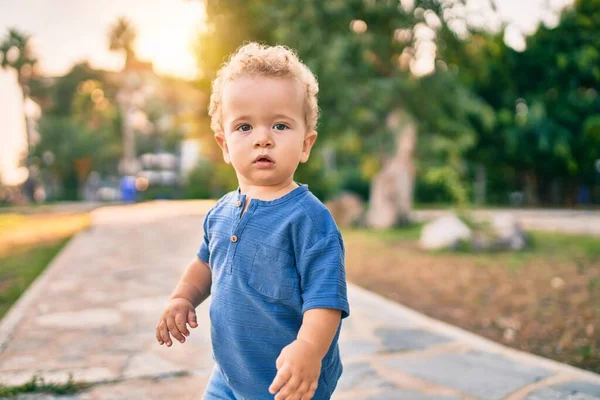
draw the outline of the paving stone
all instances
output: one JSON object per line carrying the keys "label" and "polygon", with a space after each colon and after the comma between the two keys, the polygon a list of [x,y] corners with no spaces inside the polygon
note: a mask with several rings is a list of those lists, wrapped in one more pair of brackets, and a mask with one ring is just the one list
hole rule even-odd
{"label": "paving stone", "polygon": [[413,326],[413,321],[403,316],[402,316],[393,309],[393,304],[376,296],[366,298],[362,297],[357,298],[358,302],[353,300],[353,292],[348,293],[349,301],[352,307],[352,314],[350,318],[354,319],[355,322],[360,324],[360,321],[369,320],[371,325],[375,326],[380,325],[402,327],[407,328]]}
{"label": "paving stone", "polygon": [[25,355],[21,356],[16,356],[11,358],[7,358],[0,362],[0,371],[2,370],[17,369],[22,368],[28,366],[34,366],[37,359],[33,356],[29,355]]}
{"label": "paving stone", "polygon": [[168,301],[169,296],[158,296],[156,297],[148,297],[132,299],[118,304],[118,308],[122,311],[130,313],[141,313],[150,314],[154,317],[160,316],[161,311],[166,305]]}
{"label": "paving stone", "polygon": [[129,362],[122,376],[127,379],[133,378],[157,376],[181,372],[183,369],[177,366],[153,353],[142,353],[133,357]]}
{"label": "paving stone", "polygon": [[48,394],[36,393],[34,394],[25,394],[19,395],[14,398],[16,400],[79,400],[80,396],[76,395],[62,396],[56,396]]}
{"label": "paving stone", "polygon": [[129,380],[108,385],[98,385],[78,395],[78,400],[154,400],[158,399],[171,400],[200,400],[210,374],[206,374],[206,376],[185,376],[171,377],[163,379],[137,379]]}
{"label": "paving stone", "polygon": [[364,362],[344,364],[344,371],[337,385],[336,391],[361,390],[365,389],[388,388],[396,388],[393,383],[378,375],[376,371],[371,367],[369,363]]}
{"label": "paving stone", "polygon": [[452,396],[448,396],[430,395],[417,392],[409,390],[399,389],[393,389],[395,390],[388,391],[371,396],[368,397],[364,400],[460,400],[460,397]]}
{"label": "paving stone", "polygon": [[113,309],[103,308],[95,309],[91,308],[83,311],[55,313],[44,315],[37,318],[36,323],[41,326],[65,329],[85,329],[99,327],[109,326],[118,324],[121,320],[121,314]]}
{"label": "paving stone", "polygon": [[380,339],[383,346],[382,352],[387,353],[400,351],[423,350],[433,345],[451,342],[450,338],[427,331],[419,329],[406,329],[391,327],[376,328],[375,333]]}
{"label": "paving stone", "polygon": [[47,383],[63,384],[69,381],[71,376],[74,381],[87,382],[99,382],[117,379],[117,376],[108,369],[101,367],[93,367],[91,368],[76,368],[67,370],[51,371],[38,370],[28,371],[3,372],[0,378],[0,383],[9,386],[18,386],[26,383],[32,379],[32,377],[36,375],[41,378]]}
{"label": "paving stone", "polygon": [[465,354],[444,354],[428,357],[402,357],[398,356],[385,361],[386,366],[399,369],[418,378],[456,389],[470,395],[487,400],[501,399],[510,393],[520,388],[538,381],[551,375],[550,371],[522,363],[514,362],[496,354],[484,352],[473,351]]}
{"label": "paving stone", "polygon": [[574,381],[539,389],[529,394],[526,398],[526,400],[558,399],[583,400],[600,399],[600,384],[596,383],[581,381]]}
{"label": "paving stone", "polygon": [[343,358],[361,356],[373,355],[377,354],[380,349],[380,345],[372,340],[350,340],[348,341],[340,342],[340,352]]}

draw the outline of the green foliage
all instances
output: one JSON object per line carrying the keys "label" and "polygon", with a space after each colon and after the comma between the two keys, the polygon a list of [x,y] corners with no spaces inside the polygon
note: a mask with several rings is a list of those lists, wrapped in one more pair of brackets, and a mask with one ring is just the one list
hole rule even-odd
{"label": "green foliage", "polygon": [[[600,156],[600,99],[598,92],[600,81],[600,3],[596,0],[577,0],[574,5],[563,12],[558,25],[552,29],[542,26],[528,38],[526,50],[520,54],[507,46],[498,37],[478,33],[472,45],[453,54],[454,61],[460,63],[459,78],[494,108],[498,123],[490,134],[480,133],[477,138],[477,144],[468,157],[495,170],[512,170],[506,180],[517,190],[525,187],[519,183],[520,177],[527,175],[532,178],[525,181],[527,186],[540,181],[540,187],[531,187],[531,192],[546,200],[550,195],[550,181],[575,191],[578,185],[593,185],[597,179],[594,164]],[[470,64],[464,62],[467,56],[478,61]],[[574,201],[577,192],[564,195]],[[474,68],[487,72],[478,74]]]}
{"label": "green foliage", "polygon": [[[77,200],[79,196],[79,188],[87,173],[94,170],[103,175],[117,173],[118,161],[121,155],[120,116],[115,100],[117,88],[108,83],[104,75],[93,69],[85,62],[74,66],[65,76],[58,78],[52,88],[52,101],[48,110],[43,114],[38,127],[41,139],[33,149],[34,159],[40,168],[54,180],[60,183],[62,191],[55,200]],[[81,171],[82,176],[78,177],[76,163],[84,164]],[[51,154],[51,162],[46,161]]]}
{"label": "green foliage", "polygon": [[78,89],[82,83],[89,80],[102,81],[103,79],[101,73],[91,68],[87,62],[75,64],[67,74],[57,79],[53,86],[52,95],[52,107],[47,111],[54,115],[63,116],[67,116],[71,114],[74,101]]}
{"label": "green foliage", "polygon": [[0,397],[5,398],[10,398],[25,393],[47,393],[60,396],[61,395],[67,395],[74,394],[89,387],[89,384],[82,382],[77,382],[73,380],[72,375],[69,375],[69,378],[67,382],[61,384],[57,383],[46,382],[43,378],[36,376],[32,377],[28,382],[18,386],[5,386],[0,384]]}
{"label": "green foliage", "polygon": [[230,191],[236,189],[238,185],[235,172],[231,166],[222,162],[216,163],[211,163],[206,161],[202,161],[189,173],[183,194],[184,198],[196,198],[200,199],[219,198]]}
{"label": "green foliage", "polygon": [[110,29],[108,34],[109,38],[109,49],[115,51],[122,51],[125,55],[126,59],[125,61],[127,66],[135,57],[134,45],[137,35],[136,30],[132,23],[125,17],[120,17]]}
{"label": "green foliage", "polygon": [[[4,68],[8,67],[13,69],[17,72],[20,84],[24,86],[33,73],[33,68],[37,61],[31,47],[30,40],[32,36],[15,28],[10,28],[0,44],[0,52],[2,56],[0,59],[0,65]],[[15,58],[14,54],[15,50],[17,54]]]}
{"label": "green foliage", "polygon": [[90,168],[102,173],[117,172],[110,169],[115,168],[120,154],[120,148],[116,137],[110,127],[99,127],[95,129],[88,126],[85,122],[66,117],[56,117],[48,115],[41,120],[39,128],[41,139],[34,149],[33,154],[40,163],[44,163],[45,155],[49,153],[53,154],[53,162],[43,166],[55,177],[65,184],[63,198],[73,200],[78,198],[79,183],[77,177],[76,162],[89,160]]}
{"label": "green foliage", "polygon": [[[439,71],[419,80],[407,68],[415,59],[415,50],[420,44],[415,31],[427,29],[426,16],[432,13],[441,16],[448,5],[430,1],[415,1],[420,11],[404,10],[397,1],[353,1],[285,0],[223,1],[206,1],[208,28],[201,38],[199,56],[200,67],[204,74],[203,87],[207,89],[218,68],[227,56],[245,41],[257,40],[272,44],[285,44],[297,50],[300,57],[318,77],[320,84],[319,100],[322,116],[318,127],[319,139],[316,146],[330,145],[336,150],[337,166],[342,175],[347,176],[346,170],[360,168],[374,157],[381,159],[388,158],[396,140],[386,123],[388,116],[397,110],[405,110],[419,127],[419,157],[429,170],[437,170],[451,178],[448,191],[457,202],[464,203],[468,200],[462,185],[464,175],[460,160],[466,150],[473,146],[478,131],[493,128],[495,116],[491,108],[464,88],[451,71]],[[308,178],[326,197],[330,194],[326,187],[332,187],[334,191],[347,187],[346,183],[329,185],[340,177],[334,174],[311,174],[310,167],[303,167],[298,174]],[[442,31],[450,32],[440,16]],[[403,31],[407,39],[399,39]],[[366,29],[360,29],[361,20]]]}

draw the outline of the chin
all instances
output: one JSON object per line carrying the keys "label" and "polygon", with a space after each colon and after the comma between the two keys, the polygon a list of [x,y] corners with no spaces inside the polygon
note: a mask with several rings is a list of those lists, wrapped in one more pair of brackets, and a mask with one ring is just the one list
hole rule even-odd
{"label": "chin", "polygon": [[247,181],[250,183],[263,186],[272,186],[280,184],[287,179],[285,177],[270,175],[272,176],[266,176],[267,174],[260,176],[260,174],[255,174]]}

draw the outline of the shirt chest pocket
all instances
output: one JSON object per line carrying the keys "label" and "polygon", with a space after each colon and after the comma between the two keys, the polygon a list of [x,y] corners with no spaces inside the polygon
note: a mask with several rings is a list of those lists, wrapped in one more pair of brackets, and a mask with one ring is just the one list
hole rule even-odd
{"label": "shirt chest pocket", "polygon": [[283,300],[288,299],[292,296],[294,287],[297,280],[297,273],[293,263],[292,256],[286,252],[267,245],[257,245],[254,255],[248,285],[260,294],[275,300]]}

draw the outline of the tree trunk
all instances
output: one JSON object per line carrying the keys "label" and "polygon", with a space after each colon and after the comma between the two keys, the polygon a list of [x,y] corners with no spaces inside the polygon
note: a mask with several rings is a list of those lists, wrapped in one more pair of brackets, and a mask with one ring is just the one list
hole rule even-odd
{"label": "tree trunk", "polygon": [[416,129],[414,123],[400,110],[396,110],[389,115],[387,122],[389,128],[396,134],[396,152],[392,158],[384,162],[382,170],[375,177],[371,185],[370,205],[366,223],[373,228],[388,228],[409,222],[413,203],[413,199],[415,170],[413,156],[416,139]]}
{"label": "tree trunk", "polygon": [[525,204],[528,206],[536,206],[539,204],[538,193],[537,177],[535,171],[530,170],[525,172],[524,177],[524,192]]}
{"label": "tree trunk", "polygon": [[486,170],[484,165],[479,164],[476,166],[475,189],[475,203],[477,206],[481,206],[485,205],[486,201]]}

